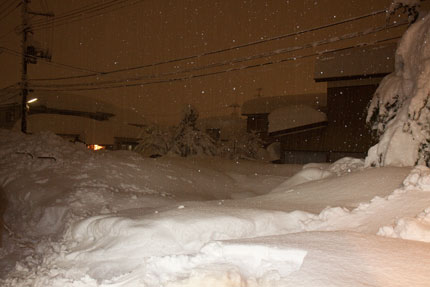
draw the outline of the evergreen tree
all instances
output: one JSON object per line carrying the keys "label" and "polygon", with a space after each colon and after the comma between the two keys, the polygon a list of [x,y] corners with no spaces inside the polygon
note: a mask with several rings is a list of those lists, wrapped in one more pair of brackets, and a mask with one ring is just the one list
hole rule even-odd
{"label": "evergreen tree", "polygon": [[135,148],[134,151],[138,152],[144,156],[150,157],[154,157],[161,156],[167,154],[170,149],[171,141],[172,136],[170,131],[162,129],[157,126],[151,126],[146,129],[144,134],[142,135],[142,139],[139,143]]}
{"label": "evergreen tree", "polygon": [[367,120],[379,136],[379,143],[370,149],[366,161],[366,165],[375,166],[393,165],[398,166],[411,166],[417,164],[430,165],[430,104],[429,100],[430,92],[430,48],[428,44],[430,40],[430,16],[428,15],[408,28],[403,36],[396,53],[396,59],[395,72],[389,75],[382,81],[375,94],[369,107]]}
{"label": "evergreen tree", "polygon": [[196,123],[199,116],[198,112],[192,105],[187,105],[184,109],[183,113],[183,117],[177,128],[174,136],[170,152],[185,157],[192,155],[217,155],[217,148],[213,139],[206,133],[201,131],[196,127]]}

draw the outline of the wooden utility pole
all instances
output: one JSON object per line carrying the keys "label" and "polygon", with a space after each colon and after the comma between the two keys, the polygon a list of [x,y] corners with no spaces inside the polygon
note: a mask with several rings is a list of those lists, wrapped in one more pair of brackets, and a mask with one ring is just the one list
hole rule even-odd
{"label": "wooden utility pole", "polygon": [[21,131],[25,134],[27,131],[27,97],[28,93],[27,72],[27,63],[28,65],[27,48],[28,44],[27,41],[29,31],[28,20],[28,4],[29,0],[23,0],[22,5],[21,11],[22,15],[22,67],[21,82],[22,104],[21,111],[22,115],[21,126]]}
{"label": "wooden utility pole", "polygon": [[50,55],[49,51],[44,51],[35,47],[32,43],[28,44],[28,34],[32,33],[31,28],[29,22],[29,15],[41,16],[50,17],[54,17],[54,13],[45,13],[41,12],[31,11],[28,6],[31,0],[22,0],[22,5],[21,9],[22,17],[22,60],[21,83],[22,105],[21,110],[22,115],[21,120],[21,130],[24,134],[27,132],[27,111],[28,83],[27,68],[28,64],[36,64],[38,59],[50,59]]}

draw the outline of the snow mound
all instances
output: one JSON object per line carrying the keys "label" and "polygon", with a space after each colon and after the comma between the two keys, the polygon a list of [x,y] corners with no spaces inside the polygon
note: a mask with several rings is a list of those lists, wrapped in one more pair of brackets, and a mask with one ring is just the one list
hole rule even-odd
{"label": "snow mound", "polygon": [[424,166],[416,166],[407,177],[403,182],[404,188],[406,190],[411,190],[430,191],[430,170],[428,167]]}
{"label": "snow mound", "polygon": [[[253,243],[250,242],[218,241],[205,245],[196,255],[178,256],[167,256],[163,258],[153,258],[146,263],[148,267],[147,272],[158,277],[160,283],[166,286],[246,286],[253,283],[257,286],[256,282],[260,280],[269,280],[275,278],[277,279],[288,276],[292,272],[299,270],[307,253],[305,250],[284,246],[278,247],[268,244],[259,242]],[[173,272],[187,278],[184,281],[177,277],[170,277],[167,285],[164,278],[169,273]]]}
{"label": "snow mound", "polygon": [[92,153],[82,144],[75,144],[67,141],[51,132],[43,132],[33,135],[28,135],[18,132],[0,129],[0,146],[2,147],[0,150],[0,157],[3,161],[11,159],[20,159],[19,162],[27,162],[30,160],[44,160],[58,163],[63,162],[64,158],[78,159],[82,157],[87,157]]}
{"label": "snow mound", "polygon": [[309,167],[300,171],[293,176],[282,183],[271,191],[272,192],[281,192],[285,191],[294,186],[295,186],[308,182],[323,179],[329,177],[333,175],[331,172],[320,168],[314,167]]}
{"label": "snow mound", "polygon": [[[398,219],[394,225],[395,226],[385,226],[380,228],[378,235],[396,238],[428,242],[430,242],[430,207],[429,207],[415,217],[406,217]],[[430,192],[430,168],[423,166],[418,166],[413,169],[408,177],[403,182],[404,186],[401,190],[397,190],[395,193],[420,191],[425,192]]]}
{"label": "snow mound", "polygon": [[87,261],[121,261],[123,265],[125,261],[138,262],[146,257],[188,253],[197,251],[210,241],[279,234],[291,230],[301,229],[301,221],[307,219],[310,214],[303,212],[295,212],[291,213],[227,208],[223,207],[190,208],[180,205],[177,209],[134,218],[117,215],[94,216],[75,224],[71,231],[71,241],[78,243],[73,249],[74,251],[68,255],[68,259],[75,259]]}
{"label": "snow mound", "polygon": [[364,169],[364,160],[350,157],[346,157],[339,160],[328,166],[325,164],[316,164],[312,163],[304,165],[302,170],[300,171],[272,190],[271,192],[278,192],[285,191],[292,187],[308,182],[323,179],[335,175],[339,176],[356,171]]}
{"label": "snow mound", "polygon": [[328,171],[329,171],[339,176],[345,174],[364,169],[364,160],[362,159],[348,157],[344,157],[335,162],[328,167]]}
{"label": "snow mound", "polygon": [[394,226],[386,226],[379,228],[378,235],[395,238],[400,238],[404,239],[417,241],[430,242],[430,208],[427,209],[414,218],[403,218],[398,220]]}

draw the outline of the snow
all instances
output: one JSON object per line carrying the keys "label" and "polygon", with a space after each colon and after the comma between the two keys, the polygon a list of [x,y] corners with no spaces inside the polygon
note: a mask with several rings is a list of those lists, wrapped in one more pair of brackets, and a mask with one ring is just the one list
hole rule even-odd
{"label": "snow", "polygon": [[299,94],[295,95],[280,96],[268,97],[259,97],[246,101],[243,105],[241,111],[242,115],[269,114],[275,110],[281,107],[291,105],[300,105],[307,104],[311,103],[311,106],[318,109],[324,107],[326,104],[326,94]]}
{"label": "snow", "polygon": [[303,286],[427,286],[430,278],[430,169],[425,166],[366,168],[362,159],[344,158],[332,164],[277,165],[259,161],[232,161],[214,157],[179,157],[145,158],[133,152],[89,151],[83,145],[66,142],[51,133],[28,135],[0,130],[0,182],[8,202],[4,217],[7,228],[3,235],[3,246],[0,250],[1,286]]}
{"label": "snow", "polygon": [[220,134],[220,140],[228,140],[236,137],[239,132],[246,130],[246,120],[239,117],[235,115],[230,115],[228,116],[223,116],[206,118],[198,119],[197,126],[200,130],[204,131],[208,129],[215,129],[219,130]]}
{"label": "snow", "polygon": [[[429,164],[429,150],[428,139],[430,138],[428,120],[430,116],[429,108],[427,104],[430,87],[428,80],[430,73],[430,49],[427,43],[430,39],[430,14],[422,18],[418,19],[403,35],[396,53],[395,72],[384,78],[374,95],[369,110],[367,121],[372,122],[374,128],[380,135],[379,143],[370,149],[366,161],[366,166],[411,166],[417,164]],[[407,1],[406,4],[413,4],[418,1]]]}
{"label": "snow", "polygon": [[269,114],[269,133],[275,132],[308,125],[327,121],[327,117],[322,111],[318,111],[311,107],[306,105],[289,105],[275,110]]}

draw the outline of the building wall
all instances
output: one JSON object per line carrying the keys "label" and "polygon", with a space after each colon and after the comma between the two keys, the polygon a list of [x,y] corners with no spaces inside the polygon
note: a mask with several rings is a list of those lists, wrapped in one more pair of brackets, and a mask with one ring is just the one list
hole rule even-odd
{"label": "building wall", "polygon": [[377,88],[378,84],[369,84],[371,85],[356,86],[334,87],[328,88],[328,123],[326,140],[325,144],[326,150],[332,153],[345,154],[350,153],[363,154],[367,153],[368,149],[375,143],[372,137],[370,129],[366,124],[367,108]]}
{"label": "building wall", "polygon": [[328,159],[328,154],[325,147],[326,128],[321,128],[302,132],[285,135],[280,138],[281,144],[281,163],[302,164],[312,162],[326,162]]}
{"label": "building wall", "polygon": [[268,121],[268,114],[255,114],[253,115],[247,115],[247,132],[255,132],[266,135],[268,131],[269,122]]}
{"label": "building wall", "polygon": [[326,151],[325,144],[326,128],[316,129],[307,131],[284,135],[281,138],[281,147],[283,150],[294,151]]}
{"label": "building wall", "polygon": [[284,135],[279,138],[281,142],[281,161],[285,163],[325,162],[324,161],[332,162],[346,156],[357,157],[365,157],[369,148],[377,142],[372,137],[370,129],[366,124],[367,107],[378,85],[379,84],[373,82],[362,85],[354,85],[350,86],[334,85],[327,88],[327,115],[328,123],[327,128],[319,129],[292,134]]}
{"label": "building wall", "polygon": [[251,133],[252,132],[256,132],[259,136],[263,142],[263,145],[266,146],[276,141],[276,139],[270,136],[268,132],[269,128],[269,124],[268,115],[270,114],[257,114],[255,115],[246,115],[247,117],[247,132]]}

